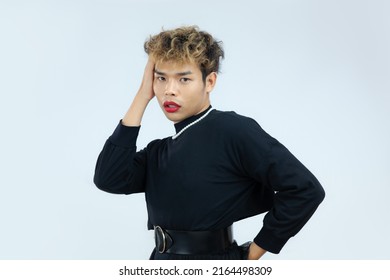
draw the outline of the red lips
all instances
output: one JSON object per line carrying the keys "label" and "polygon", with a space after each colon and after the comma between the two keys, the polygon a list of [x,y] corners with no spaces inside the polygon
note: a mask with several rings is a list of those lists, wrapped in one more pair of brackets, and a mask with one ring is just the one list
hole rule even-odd
{"label": "red lips", "polygon": [[163,104],[165,111],[169,113],[173,113],[179,110],[181,106],[176,103],[172,101],[165,101]]}

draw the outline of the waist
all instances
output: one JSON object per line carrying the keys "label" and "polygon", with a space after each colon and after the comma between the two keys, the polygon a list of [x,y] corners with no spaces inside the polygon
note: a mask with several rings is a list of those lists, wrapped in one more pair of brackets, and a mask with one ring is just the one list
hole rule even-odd
{"label": "waist", "polygon": [[154,230],[156,249],[159,253],[190,254],[210,254],[219,253],[227,250],[233,242],[232,226],[221,229],[209,231],[181,231],[164,229],[159,226],[154,226]]}

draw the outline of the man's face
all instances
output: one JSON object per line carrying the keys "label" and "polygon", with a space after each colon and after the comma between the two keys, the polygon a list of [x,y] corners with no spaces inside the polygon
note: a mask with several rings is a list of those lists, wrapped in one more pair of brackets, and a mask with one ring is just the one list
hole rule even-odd
{"label": "man's face", "polygon": [[156,63],[155,68],[153,87],[155,95],[156,96],[160,106],[168,119],[176,123],[201,112],[208,108],[210,104],[209,94],[215,85],[216,79],[216,73],[212,73],[207,76],[205,82],[202,79],[202,73],[196,64],[190,63],[179,64],[167,61],[169,62],[164,62]]}

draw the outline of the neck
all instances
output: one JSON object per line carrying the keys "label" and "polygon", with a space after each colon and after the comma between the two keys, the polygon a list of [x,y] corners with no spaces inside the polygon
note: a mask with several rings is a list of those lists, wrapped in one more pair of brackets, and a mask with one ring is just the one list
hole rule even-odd
{"label": "neck", "polygon": [[202,116],[208,112],[212,109],[212,106],[210,105],[203,110],[197,114],[186,119],[181,121],[174,124],[176,133],[180,132],[180,131],[188,125],[202,117]]}

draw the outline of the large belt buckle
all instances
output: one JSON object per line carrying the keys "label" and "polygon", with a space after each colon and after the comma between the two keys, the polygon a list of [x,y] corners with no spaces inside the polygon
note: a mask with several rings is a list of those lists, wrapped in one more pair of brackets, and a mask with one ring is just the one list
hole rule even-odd
{"label": "large belt buckle", "polygon": [[159,253],[164,253],[166,250],[167,241],[166,240],[166,235],[163,229],[159,226],[155,226],[154,228],[156,245],[157,248]]}

